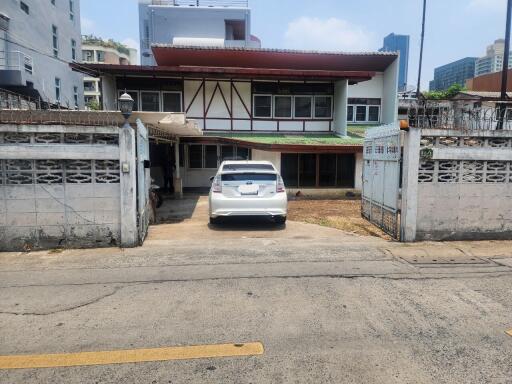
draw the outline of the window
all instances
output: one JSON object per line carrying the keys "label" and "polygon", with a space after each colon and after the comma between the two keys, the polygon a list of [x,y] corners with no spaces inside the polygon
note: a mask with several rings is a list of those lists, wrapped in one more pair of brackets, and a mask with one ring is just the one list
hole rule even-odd
{"label": "window", "polygon": [[355,158],[354,154],[305,154],[283,153],[281,156],[281,173],[286,186],[290,188],[305,187],[324,187],[353,188],[355,180]]}
{"label": "window", "polygon": [[[126,93],[130,95],[134,101],[133,106],[133,111],[138,111],[139,109],[139,92],[137,91],[132,91],[128,90]],[[124,89],[123,91],[118,91],[118,98],[124,93],[125,93]]]}
{"label": "window", "polygon": [[204,148],[204,168],[216,169],[218,167],[217,160],[217,145],[205,145]]}
{"label": "window", "polygon": [[54,25],[52,25],[52,39],[53,53],[54,57],[58,57],[59,50],[58,43],[58,28]]}
{"label": "window", "polygon": [[290,96],[274,96],[274,117],[279,118],[291,118],[292,116],[292,97]]}
{"label": "window", "polygon": [[366,113],[367,107],[365,106],[356,106],[356,122],[363,122],[367,121],[366,117]]}
{"label": "window", "polygon": [[243,147],[239,147],[227,145],[220,145],[220,161],[231,160],[250,160],[250,153],[248,148]]}
{"label": "window", "polygon": [[188,147],[189,167],[192,168],[202,168],[203,166],[203,146],[201,145],[189,145]]}
{"label": "window", "polygon": [[311,118],[312,116],[312,97],[310,96],[295,96],[294,103],[294,117],[297,118]]}
{"label": "window", "polygon": [[351,105],[350,104],[347,108],[347,121],[349,122],[353,122],[354,118],[354,107]]}
{"label": "window", "polygon": [[60,78],[55,78],[55,98],[57,102],[60,102],[61,96],[61,82]]}
{"label": "window", "polygon": [[20,6],[21,10],[25,12],[28,16],[29,12],[29,6],[25,3],[22,1],[20,1]]}
{"label": "window", "polygon": [[71,52],[72,60],[75,61],[76,59],[76,40],[72,39],[71,40]]}
{"label": "window", "polygon": [[254,95],[254,117],[267,118],[272,118],[272,95]]}
{"label": "window", "polygon": [[240,41],[241,40],[245,40],[245,21],[243,20],[225,20],[225,39],[228,40],[236,40]]}
{"label": "window", "polygon": [[94,61],[94,51],[90,50],[83,50],[82,53],[82,57],[83,61],[87,62],[91,62]]}
{"label": "window", "polygon": [[332,116],[332,97],[330,96],[315,96],[315,118],[331,118]]}
{"label": "window", "polygon": [[160,101],[159,92],[141,92],[141,111],[145,111],[158,112],[160,111]]}
{"label": "window", "polygon": [[373,122],[379,122],[379,115],[380,107],[378,106],[369,106],[368,109],[368,121]]}
{"label": "window", "polygon": [[84,91],[90,92],[94,92],[96,91],[95,87],[95,83],[92,81],[84,81]]}
{"label": "window", "polygon": [[199,169],[204,168],[216,169],[218,167],[217,160],[217,145],[200,145],[194,144],[188,146],[189,168]]}
{"label": "window", "polygon": [[73,88],[74,104],[75,108],[78,108],[78,88],[79,87],[75,86]]}
{"label": "window", "polygon": [[235,154],[235,148],[234,146],[222,145],[221,148],[221,155],[220,160],[221,162],[227,160],[234,160],[236,159]]}
{"label": "window", "polygon": [[97,61],[100,62],[104,62],[105,60],[105,52],[103,51],[98,51],[96,52],[97,56]]}
{"label": "window", "polygon": [[163,92],[162,97],[163,103],[163,112],[182,112],[181,97],[181,93],[179,92]]}
{"label": "window", "polygon": [[74,2],[73,0],[69,0],[69,10],[70,14],[69,12],[70,20],[73,21],[74,21]]}

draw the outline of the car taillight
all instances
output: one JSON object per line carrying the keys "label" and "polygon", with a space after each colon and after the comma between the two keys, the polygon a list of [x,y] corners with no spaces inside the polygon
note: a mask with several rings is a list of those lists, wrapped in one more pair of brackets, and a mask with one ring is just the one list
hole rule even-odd
{"label": "car taillight", "polygon": [[215,177],[212,184],[212,192],[219,193],[223,192],[222,191],[222,186],[219,178]]}
{"label": "car taillight", "polygon": [[276,193],[285,192],[285,187],[284,182],[281,176],[278,176],[278,177],[276,188]]}

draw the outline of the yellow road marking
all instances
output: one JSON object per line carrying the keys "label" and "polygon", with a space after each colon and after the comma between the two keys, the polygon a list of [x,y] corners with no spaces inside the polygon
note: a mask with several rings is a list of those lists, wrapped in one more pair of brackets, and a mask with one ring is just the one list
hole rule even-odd
{"label": "yellow road marking", "polygon": [[63,367],[97,365],[117,364],[142,362],[210,358],[259,355],[263,355],[264,349],[262,343],[258,342],[240,344],[222,344],[158,348],[109,351],[87,352],[56,354],[24,355],[0,356],[0,369],[18,369]]}
{"label": "yellow road marking", "polygon": [[512,329],[510,329],[504,333],[508,334],[510,336],[512,336]]}

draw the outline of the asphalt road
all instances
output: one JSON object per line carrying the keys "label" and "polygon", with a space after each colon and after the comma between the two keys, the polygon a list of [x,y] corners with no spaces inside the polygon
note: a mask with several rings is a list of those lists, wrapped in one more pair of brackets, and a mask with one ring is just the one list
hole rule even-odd
{"label": "asphalt road", "polygon": [[282,235],[253,228],[249,231],[214,229],[222,232],[221,241],[214,241],[214,234],[186,239],[164,240],[161,229],[141,248],[130,250],[67,251],[60,253],[0,254],[0,355],[47,354],[231,343],[262,342],[264,349],[261,355],[54,368],[0,370],[0,383],[316,383],[512,383],[512,337],[504,333],[512,327],[512,264],[491,262],[432,265],[415,265],[392,255],[385,241],[346,235],[337,231],[292,222]]}

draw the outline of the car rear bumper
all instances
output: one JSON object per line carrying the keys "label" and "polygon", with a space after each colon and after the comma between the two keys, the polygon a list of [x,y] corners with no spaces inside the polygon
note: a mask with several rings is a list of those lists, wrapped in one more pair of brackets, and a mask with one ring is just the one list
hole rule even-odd
{"label": "car rear bumper", "polygon": [[227,198],[219,194],[211,193],[209,201],[209,211],[210,217],[229,216],[287,216],[287,198],[286,193],[280,193],[268,198]]}

